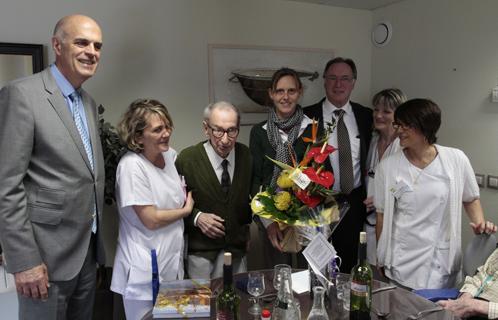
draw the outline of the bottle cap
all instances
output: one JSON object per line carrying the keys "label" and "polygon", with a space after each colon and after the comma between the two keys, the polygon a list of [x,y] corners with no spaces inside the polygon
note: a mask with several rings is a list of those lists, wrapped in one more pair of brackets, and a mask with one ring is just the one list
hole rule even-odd
{"label": "bottle cap", "polygon": [[263,309],[261,313],[261,317],[264,318],[269,318],[271,316],[271,312],[267,309]]}
{"label": "bottle cap", "polygon": [[366,240],[366,232],[362,232],[364,231],[360,232],[360,236],[359,241],[360,243],[364,243],[368,242]]}
{"label": "bottle cap", "polygon": [[231,265],[232,263],[232,254],[229,252],[225,252],[224,255],[224,265]]}

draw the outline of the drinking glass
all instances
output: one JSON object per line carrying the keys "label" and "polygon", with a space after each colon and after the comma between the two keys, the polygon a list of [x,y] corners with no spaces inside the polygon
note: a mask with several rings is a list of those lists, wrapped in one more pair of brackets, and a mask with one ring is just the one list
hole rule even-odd
{"label": "drinking glass", "polygon": [[342,301],[343,308],[348,311],[349,311],[350,307],[350,289],[351,291],[350,282],[348,281],[343,281],[345,282],[341,282],[337,283],[337,297],[340,302]]}
{"label": "drinking glass", "polygon": [[248,293],[254,297],[254,303],[248,310],[249,314],[254,315],[260,315],[261,311],[261,307],[260,306],[258,297],[265,292],[265,287],[264,274],[260,272],[250,272],[248,275],[247,289]]}
{"label": "drinking glass", "polygon": [[282,269],[287,269],[288,273],[291,274],[291,268],[289,265],[285,264],[276,264],[274,268],[273,282],[273,286],[277,291],[278,293],[280,286],[281,278],[281,274],[280,274]]}

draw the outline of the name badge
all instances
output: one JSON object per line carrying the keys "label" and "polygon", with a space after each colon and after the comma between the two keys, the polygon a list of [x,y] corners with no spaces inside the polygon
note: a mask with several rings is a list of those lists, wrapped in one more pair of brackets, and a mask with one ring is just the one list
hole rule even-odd
{"label": "name badge", "polygon": [[392,194],[396,199],[400,199],[400,198],[404,193],[413,191],[413,190],[410,185],[408,185],[405,181],[401,180],[399,181],[396,182],[396,183],[390,190]]}

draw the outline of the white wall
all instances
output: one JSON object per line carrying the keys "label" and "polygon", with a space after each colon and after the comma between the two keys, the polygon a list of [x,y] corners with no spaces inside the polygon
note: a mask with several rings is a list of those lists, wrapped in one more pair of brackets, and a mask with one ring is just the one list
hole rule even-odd
{"label": "white wall", "polygon": [[[357,61],[360,75],[355,97],[359,102],[368,102],[370,93],[370,63],[371,51],[368,40],[371,23],[371,13],[367,11],[338,8],[277,0],[153,0],[135,1],[131,0],[87,1],[43,0],[11,0],[3,4],[0,13],[0,42],[31,42],[44,44],[47,49],[49,63],[54,59],[49,42],[53,26],[59,17],[71,13],[80,12],[94,17],[102,27],[104,35],[104,44],[101,63],[97,75],[84,85],[106,109],[106,118],[115,124],[128,104],[137,97],[155,97],[166,103],[171,110],[176,126],[172,143],[175,148],[181,149],[203,138],[201,127],[201,111],[208,102],[207,44],[212,43],[334,49],[337,55],[349,56]],[[240,140],[247,142],[249,129],[245,128]]]}
{"label": "white wall", "polygon": [[[46,63],[54,61],[50,46],[50,38],[54,24],[60,17],[72,13],[81,13],[89,15],[96,19],[102,27],[104,44],[100,66],[96,76],[83,85],[106,109],[105,118],[115,124],[129,103],[139,97],[154,97],[166,103],[172,114],[175,125],[172,141],[173,148],[179,150],[204,138],[201,128],[201,111],[208,102],[208,80],[207,43],[275,46],[334,49],[337,55],[349,56],[358,63],[359,79],[354,98],[359,102],[368,103],[370,95],[371,47],[369,43],[369,35],[372,19],[372,12],[277,0],[141,0],[76,1],[58,0],[4,0],[0,12],[0,42],[44,43],[48,56]],[[117,236],[117,220],[113,210],[106,213],[106,225],[110,259],[114,255],[113,241]],[[248,144],[249,127],[244,127],[239,140]]]}
{"label": "white wall", "polygon": [[[461,148],[468,156],[476,172],[486,174],[498,175],[498,104],[490,102],[490,89],[497,85],[498,75],[498,43],[497,39],[498,21],[495,15],[498,10],[498,2],[493,0],[437,0],[410,0],[376,10],[373,17],[373,23],[386,19],[392,23],[394,31],[391,43],[382,48],[374,48],[372,52],[372,93],[386,87],[395,86],[406,92],[409,98],[426,97],[433,99],[442,109],[442,125],[439,135],[439,144]],[[498,223],[498,191],[486,188],[481,190],[481,198],[487,218]],[[466,227],[464,218],[464,240],[466,243],[471,236],[470,228]]]}

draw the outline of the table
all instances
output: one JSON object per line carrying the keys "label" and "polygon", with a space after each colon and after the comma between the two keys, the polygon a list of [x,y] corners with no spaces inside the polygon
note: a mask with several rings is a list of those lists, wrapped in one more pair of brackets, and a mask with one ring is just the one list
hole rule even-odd
{"label": "table", "polygon": [[[401,288],[397,288],[392,290],[383,291],[373,294],[373,308],[379,311],[384,312],[389,311],[390,315],[387,319],[405,320],[410,315],[422,310],[428,309],[437,306],[432,302],[416,295],[411,292]],[[246,313],[250,305],[249,299],[253,297],[236,287],[237,281],[243,280],[247,277],[247,273],[234,274],[234,284],[238,293],[241,298],[240,309],[240,319],[261,319]],[[334,296],[325,303],[330,320],[344,320],[349,319],[349,311],[342,309],[342,301],[338,301]],[[308,292],[299,295],[293,294],[299,301],[301,309],[301,319],[305,320],[312,307],[313,302]],[[425,320],[442,320],[459,319],[446,310],[430,313],[421,319]],[[265,275],[265,285],[266,289],[263,297],[277,293],[272,284],[273,276],[273,270],[261,270]],[[218,278],[211,281],[211,287],[214,296],[221,291],[223,284],[222,278]],[[262,299],[261,306],[272,311],[273,307],[273,302],[266,299]],[[195,318],[198,319],[215,319],[215,298],[211,299],[211,318]],[[373,289],[389,286],[386,283],[374,280]],[[372,311],[370,319],[375,320],[379,319]],[[152,319],[152,315],[148,314],[144,319],[147,320]]]}

